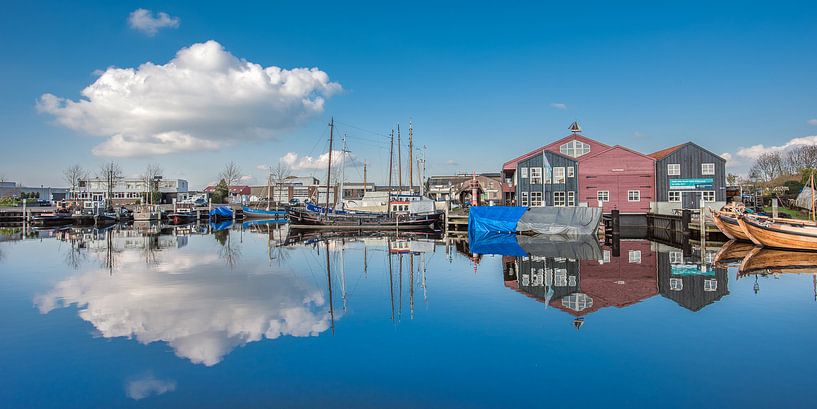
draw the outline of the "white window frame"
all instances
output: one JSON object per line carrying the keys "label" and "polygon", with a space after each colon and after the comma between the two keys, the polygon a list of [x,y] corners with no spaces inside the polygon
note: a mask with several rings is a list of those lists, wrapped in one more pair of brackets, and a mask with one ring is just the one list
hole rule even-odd
{"label": "white window frame", "polygon": [[669,282],[671,291],[682,291],[683,289],[683,280],[680,278],[670,278]]}
{"label": "white window frame", "polygon": [[573,178],[575,175],[575,168],[572,166],[566,168],[566,174],[568,178]]}
{"label": "white window frame", "polygon": [[566,205],[569,207],[574,207],[575,205],[575,192],[573,191],[567,191],[567,201]]}
{"label": "white window frame", "polygon": [[715,164],[713,163],[702,163],[701,166],[701,174],[704,175],[715,175]]}
{"label": "white window frame", "polygon": [[[628,202],[639,202],[641,201],[640,190],[628,190]],[[634,197],[633,193],[634,194],[636,195]]]}
{"label": "white window frame", "polygon": [[528,206],[528,192],[524,191],[520,193],[520,205],[523,206]]}
{"label": "white window frame", "polygon": [[[610,200],[610,192],[607,190],[599,190],[601,191],[597,191],[597,200],[601,202],[609,202]],[[601,197],[604,196],[604,198]]]}
{"label": "white window frame", "polygon": [[562,184],[566,183],[565,171],[565,167],[554,167],[553,170],[553,184]]}
{"label": "white window frame", "polygon": [[667,165],[667,175],[670,176],[679,176],[681,175],[681,171],[680,164],[672,163],[668,164]]}
{"label": "white window frame", "polygon": [[530,206],[533,207],[540,207],[544,206],[543,197],[543,192],[539,191],[533,191],[531,192],[530,193]]}
{"label": "white window frame", "polygon": [[629,250],[628,253],[628,262],[631,264],[641,264],[641,259],[642,261],[641,255],[642,255],[640,250]]}
{"label": "white window frame", "polygon": [[543,183],[542,172],[542,168],[540,167],[530,167],[529,171],[530,173],[530,184],[541,184]]}
{"label": "white window frame", "polygon": [[558,207],[565,207],[566,203],[566,192],[564,191],[554,191],[553,194],[553,206]]}
{"label": "white window frame", "polygon": [[574,139],[560,146],[560,153],[569,156],[576,158],[584,155],[590,153],[590,145],[575,139]]}
{"label": "white window frame", "polygon": [[669,254],[669,260],[670,264],[683,264],[684,260],[683,259],[683,252],[679,251],[670,251]]}
{"label": "white window frame", "polygon": [[528,168],[526,167],[522,167],[521,166],[520,171],[521,178],[528,178]]}
{"label": "white window frame", "polygon": [[682,192],[678,191],[669,191],[668,194],[668,202],[677,203],[683,202],[682,201]]}
{"label": "white window frame", "polygon": [[715,202],[716,198],[716,196],[715,191],[702,191],[701,194],[702,194],[702,198],[705,202],[709,202],[710,203]]}
{"label": "white window frame", "polygon": [[704,291],[707,292],[712,292],[717,291],[718,283],[717,279],[705,279],[704,282]]}

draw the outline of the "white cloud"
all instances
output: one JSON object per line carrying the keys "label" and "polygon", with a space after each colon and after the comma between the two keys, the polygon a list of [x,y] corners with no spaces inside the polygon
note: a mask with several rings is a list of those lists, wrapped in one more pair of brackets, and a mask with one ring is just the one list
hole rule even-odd
{"label": "white cloud", "polygon": [[109,68],[81,92],[83,97],[75,101],[46,93],[37,102],[38,111],[53,115],[57,123],[68,128],[108,139],[91,150],[94,155],[122,157],[156,155],[203,150],[214,150],[244,141],[274,138],[323,112],[325,99],[342,89],[340,84],[331,82],[327,74],[316,68],[296,68],[288,70],[273,66],[265,67],[236,57],[224,49],[220,43],[211,40],[180,49],[168,64],[158,65],[149,62],[134,68]]}
{"label": "white cloud", "polygon": [[175,390],[176,386],[176,382],[172,380],[167,380],[157,379],[151,375],[142,378],[129,381],[125,387],[126,395],[130,398],[136,400],[140,400],[151,396],[164,394]]}
{"label": "white cloud", "polygon": [[[283,164],[294,170],[318,170],[327,168],[329,157],[329,153],[324,153],[317,157],[309,156],[310,155],[301,156],[293,152],[289,152],[280,159]],[[347,154],[345,163],[347,167],[355,167],[359,165],[359,161],[353,154]],[[333,169],[340,164],[341,151],[333,150],[332,157]]]}
{"label": "white cloud", "polygon": [[[116,270],[111,277],[109,270],[95,268],[57,283],[48,293],[36,296],[34,302],[43,314],[57,308],[76,304],[80,318],[92,324],[104,338],[125,337],[135,339],[141,343],[166,342],[178,356],[208,367],[217,364],[233,349],[251,342],[288,336],[304,337],[315,336],[329,329],[330,323],[327,303],[323,290],[305,276],[290,270],[270,272],[266,256],[254,259],[252,253],[241,259],[241,269],[225,275],[223,262],[209,246],[187,247],[168,253],[155,251],[156,262],[145,264],[145,249],[126,246],[127,238],[115,238]],[[105,247],[91,242],[88,248]]]}
{"label": "white cloud", "polygon": [[811,119],[806,122],[810,125],[812,125],[817,126],[817,118],[813,119]]}
{"label": "white cloud", "polygon": [[446,165],[453,166],[459,166],[459,162],[455,161],[457,160],[450,159],[446,161]]}
{"label": "white cloud", "polygon": [[567,109],[567,105],[563,103],[552,103],[548,105],[552,108],[560,110],[565,110]]}
{"label": "white cloud", "polygon": [[778,152],[782,152],[794,147],[804,145],[817,145],[817,135],[809,136],[794,138],[782,145],[774,146],[766,146],[762,144],[759,144],[748,147],[740,147],[737,151],[737,156],[745,158],[754,159],[765,153]]}
{"label": "white cloud", "polygon": [[155,14],[149,10],[140,8],[130,13],[128,20],[130,27],[146,34],[149,36],[154,36],[161,28],[178,28],[181,20],[177,17],[172,17],[163,11]]}

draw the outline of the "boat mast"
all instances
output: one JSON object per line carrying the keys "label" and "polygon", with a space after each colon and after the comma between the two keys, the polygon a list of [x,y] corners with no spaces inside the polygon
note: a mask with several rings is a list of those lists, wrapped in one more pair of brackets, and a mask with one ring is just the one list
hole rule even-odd
{"label": "boat mast", "polygon": [[342,140],[342,148],[341,155],[342,153],[341,162],[341,173],[339,195],[339,199],[335,201],[340,204],[341,208],[343,208],[344,191],[345,173],[345,166],[346,156],[349,151],[347,150],[346,137],[345,133]]}
{"label": "boat mast", "polygon": [[398,135],[397,141],[398,149],[398,194],[402,193],[402,169],[401,148],[401,144],[400,127],[399,122],[397,127]]}
{"label": "boat mast", "polygon": [[409,194],[413,194],[413,167],[414,169],[413,160],[413,134],[412,123],[410,120],[409,129],[409,162],[408,160],[409,168]]}
{"label": "boat mast", "polygon": [[365,194],[367,190],[367,164],[365,160],[364,159],[363,168],[363,195],[365,198]]}
{"label": "boat mast", "polygon": [[269,211],[270,209],[271,192],[271,188],[272,170],[270,165],[268,165],[268,173],[267,194],[267,201],[266,210]]}
{"label": "boat mast", "polygon": [[329,195],[331,182],[331,172],[333,141],[333,135],[334,121],[332,116],[329,124],[330,130],[329,148],[328,159],[326,189],[326,207],[325,212],[328,220],[329,208]]}
{"label": "boat mast", "polygon": [[815,199],[814,194],[815,196],[814,174],[813,169],[810,177],[811,193],[811,202],[810,217],[812,221],[815,221]]}
{"label": "boat mast", "polygon": [[393,189],[393,155],[394,135],[394,131],[392,128],[390,136],[390,147],[389,170],[389,191],[390,193]]}

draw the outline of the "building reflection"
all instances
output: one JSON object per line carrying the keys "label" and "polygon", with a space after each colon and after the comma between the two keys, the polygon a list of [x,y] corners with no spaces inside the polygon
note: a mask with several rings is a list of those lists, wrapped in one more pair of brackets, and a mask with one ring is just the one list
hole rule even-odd
{"label": "building reflection", "polygon": [[674,301],[681,306],[692,311],[699,311],[728,294],[728,283],[727,268],[717,265],[713,262],[718,249],[693,250],[691,254],[685,255],[681,249],[658,244],[658,284],[661,295]]}

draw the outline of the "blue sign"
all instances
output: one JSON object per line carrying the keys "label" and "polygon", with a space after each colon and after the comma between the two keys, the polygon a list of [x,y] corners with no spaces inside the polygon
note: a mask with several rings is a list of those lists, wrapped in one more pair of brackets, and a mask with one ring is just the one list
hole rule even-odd
{"label": "blue sign", "polygon": [[712,190],[714,185],[714,178],[693,178],[691,179],[669,179],[669,188],[672,190]]}

